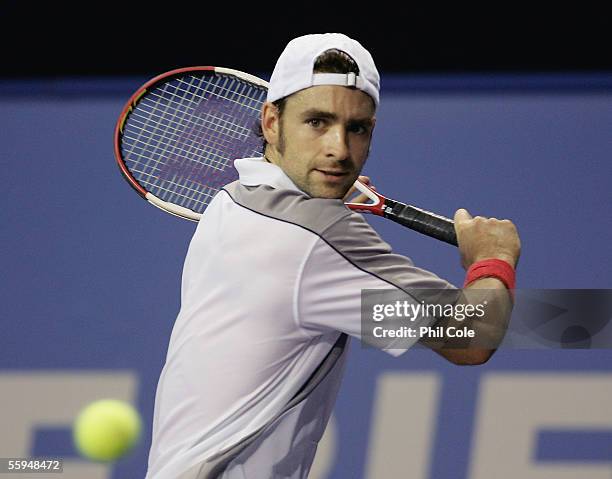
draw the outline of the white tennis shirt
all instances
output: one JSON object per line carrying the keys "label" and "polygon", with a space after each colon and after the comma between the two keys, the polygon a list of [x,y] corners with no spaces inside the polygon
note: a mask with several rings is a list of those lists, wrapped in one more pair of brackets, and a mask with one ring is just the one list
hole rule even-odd
{"label": "white tennis shirt", "polygon": [[[258,478],[306,478],[334,404],[347,351],[337,344],[344,336],[361,337],[361,293],[362,289],[419,288],[442,289],[454,287],[432,273],[414,266],[410,259],[393,253],[359,213],[351,211],[339,200],[311,198],[299,190],[280,168],[258,157],[235,160],[240,179],[221,190],[206,209],[189,246],[182,277],[181,308],[172,331],[166,359],[157,387],[147,479]],[[308,382],[325,358],[324,379]],[[224,465],[213,474],[206,471],[221,458]],[[295,397],[307,383],[314,387]],[[391,349],[387,352],[397,356],[406,350]],[[333,359],[327,356],[335,345]]]}

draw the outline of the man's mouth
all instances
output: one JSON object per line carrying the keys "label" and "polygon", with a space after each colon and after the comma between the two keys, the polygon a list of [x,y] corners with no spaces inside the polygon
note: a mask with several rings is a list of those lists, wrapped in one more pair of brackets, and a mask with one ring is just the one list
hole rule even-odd
{"label": "man's mouth", "polygon": [[315,169],[315,171],[322,175],[325,180],[331,182],[342,182],[349,174],[349,172],[344,170],[319,169]]}

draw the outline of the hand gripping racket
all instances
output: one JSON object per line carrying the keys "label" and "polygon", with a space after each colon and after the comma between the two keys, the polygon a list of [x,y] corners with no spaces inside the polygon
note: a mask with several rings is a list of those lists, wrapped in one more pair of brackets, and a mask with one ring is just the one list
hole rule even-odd
{"label": "hand gripping racket", "polygon": [[[267,82],[251,75],[231,69],[207,66],[176,69],[162,74],[148,81],[131,96],[119,116],[114,137],[116,160],[124,177],[136,192],[155,206],[171,214],[197,222],[210,201],[222,187],[239,178],[232,162],[237,158],[263,156],[262,139],[256,135],[255,127],[267,94]],[[372,203],[347,203],[347,207],[356,211],[383,216],[411,229],[457,246],[453,220],[385,197],[358,181],[354,185],[371,199]]]}

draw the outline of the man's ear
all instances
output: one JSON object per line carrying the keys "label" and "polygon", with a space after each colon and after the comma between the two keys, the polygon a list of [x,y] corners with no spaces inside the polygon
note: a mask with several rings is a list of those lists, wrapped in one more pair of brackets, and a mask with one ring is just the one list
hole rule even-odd
{"label": "man's ear", "polygon": [[280,126],[280,119],[278,109],[272,102],[265,102],[262,109],[261,120],[262,131],[266,142],[276,148],[278,143]]}

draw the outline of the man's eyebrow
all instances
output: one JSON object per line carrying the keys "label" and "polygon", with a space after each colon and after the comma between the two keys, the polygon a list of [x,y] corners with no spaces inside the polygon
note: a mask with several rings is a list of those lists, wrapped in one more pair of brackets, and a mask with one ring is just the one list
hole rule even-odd
{"label": "man's eyebrow", "polygon": [[303,112],[301,116],[305,118],[312,118],[310,117],[328,119],[334,120],[337,119],[337,115],[331,112],[317,109],[310,109]]}
{"label": "man's eyebrow", "polygon": [[366,127],[371,127],[374,123],[373,119],[368,117],[364,118],[361,118],[351,119],[348,124],[355,125],[360,125]]}
{"label": "man's eyebrow", "polygon": [[[313,108],[305,111],[300,115],[304,118],[316,118],[332,120],[337,120],[338,116],[334,113],[328,111],[316,109]],[[348,124],[356,124],[360,125],[369,126],[373,124],[372,118],[368,117],[362,118],[353,118],[349,120]]]}

